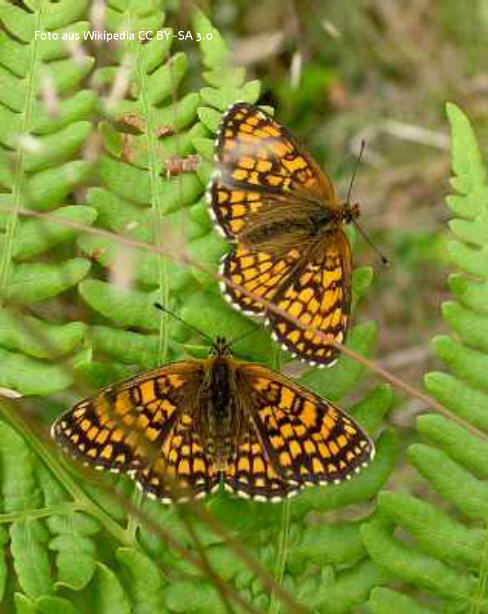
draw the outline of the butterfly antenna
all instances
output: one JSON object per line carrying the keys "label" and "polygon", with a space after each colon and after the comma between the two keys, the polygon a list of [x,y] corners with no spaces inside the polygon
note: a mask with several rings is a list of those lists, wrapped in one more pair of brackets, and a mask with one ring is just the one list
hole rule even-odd
{"label": "butterfly antenna", "polygon": [[361,138],[360,150],[355,162],[347,195],[346,203],[351,203],[352,192],[357,172],[366,144],[365,140]]}
{"label": "butterfly antenna", "polygon": [[372,249],[377,255],[380,259],[383,265],[388,265],[389,261],[382,253],[379,249],[373,242],[367,234],[363,229],[356,219],[351,220],[363,238],[366,242]]}
{"label": "butterfly antenna", "polygon": [[262,327],[258,325],[257,324],[254,328],[247,331],[243,334],[239,336],[232,339],[228,344],[229,346],[233,346],[244,338],[245,338],[260,331]]}
{"label": "butterfly antenna", "polygon": [[154,302],[154,307],[171,316],[175,319],[183,324],[190,329],[197,333],[204,338],[209,341],[210,345],[214,347],[215,343],[214,340],[208,335],[179,316],[167,308],[162,305],[158,302]]}
{"label": "butterfly antenna", "polygon": [[[389,263],[388,259],[384,256],[376,245],[372,241],[364,230],[355,218],[351,219],[360,234],[369,246],[370,246],[380,259],[383,265],[388,265]],[[365,140],[361,138],[360,150],[355,163],[347,195],[346,203],[350,204],[352,195],[353,188],[357,172],[366,144]]]}

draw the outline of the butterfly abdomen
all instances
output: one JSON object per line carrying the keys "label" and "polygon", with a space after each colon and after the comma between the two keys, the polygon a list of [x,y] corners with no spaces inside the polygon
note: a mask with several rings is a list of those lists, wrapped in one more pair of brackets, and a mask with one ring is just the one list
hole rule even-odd
{"label": "butterfly abdomen", "polygon": [[227,358],[216,358],[209,372],[208,388],[205,398],[205,407],[202,408],[205,432],[204,437],[206,439],[208,452],[214,459],[217,465],[223,469],[227,460],[235,446],[235,416],[234,393],[232,383],[232,372]]}

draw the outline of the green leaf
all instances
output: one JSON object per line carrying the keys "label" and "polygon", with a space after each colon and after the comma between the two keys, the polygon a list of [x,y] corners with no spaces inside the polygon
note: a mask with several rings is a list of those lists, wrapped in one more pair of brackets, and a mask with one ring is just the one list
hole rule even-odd
{"label": "green leaf", "polygon": [[10,528],[10,550],[14,560],[14,566],[20,585],[27,595],[34,598],[52,592],[49,559],[46,547],[47,537],[45,529],[39,522],[35,521],[18,521],[13,523]]}
{"label": "green leaf", "polygon": [[54,205],[61,202],[65,198],[81,183],[88,179],[92,170],[91,164],[85,161],[79,160],[78,161],[68,162],[59,167],[40,171],[31,178],[27,185],[26,190],[29,196],[29,203],[32,208],[39,211],[43,211],[52,210]]}
{"label": "green leaf", "polygon": [[57,552],[56,561],[56,565],[58,569],[58,579],[56,583],[56,587],[64,586],[74,590],[80,590],[88,584],[95,570],[95,556],[96,552],[92,540],[86,538],[72,533],[57,536],[49,542],[49,549]]}
{"label": "green leaf", "polygon": [[[199,581],[180,581],[169,584],[167,591],[166,605],[169,610],[177,613],[200,614],[204,614],[210,612],[217,614],[223,614],[228,611],[227,607],[223,601],[217,588],[210,584]],[[191,594],[191,599],[188,598]]]}
{"label": "green leaf", "polygon": [[372,588],[387,581],[389,577],[389,572],[376,565],[369,560],[364,560],[351,569],[345,570],[338,574],[334,581],[329,584],[321,583],[313,596],[313,600],[315,603],[319,602],[321,611],[328,612],[332,614],[346,614],[354,610],[355,607],[366,601]]}
{"label": "green leaf", "polygon": [[54,134],[42,137],[32,142],[26,152],[24,159],[24,167],[27,172],[39,171],[70,159],[78,153],[91,132],[92,128],[92,124],[88,122],[76,122],[69,125]]}
{"label": "green leaf", "polygon": [[2,461],[0,465],[1,473],[1,487],[3,508],[7,512],[13,512],[18,510],[34,508],[39,504],[40,500],[35,481],[33,470],[34,456],[20,435],[11,427],[4,422],[0,422],[0,457]]}
{"label": "green leaf", "polygon": [[54,265],[41,263],[18,264],[12,271],[12,276],[7,291],[8,298],[15,302],[26,304],[40,301],[54,296],[74,286],[86,276],[90,268],[90,262],[82,258],[74,258]]}
{"label": "green leaf", "polygon": [[484,478],[488,478],[488,446],[481,440],[477,437],[471,434],[464,428],[441,416],[431,415],[424,415],[417,418],[417,428],[420,434],[425,436],[435,443],[454,460],[471,470],[476,475]]}
{"label": "green leaf", "polygon": [[16,614],[36,614],[36,607],[34,602],[22,593],[15,593],[14,598],[15,606],[16,610]]}
{"label": "green leaf", "polygon": [[459,522],[452,519],[434,506],[406,494],[385,492],[379,494],[379,510],[398,525],[404,528],[415,537],[418,544],[425,553],[433,555],[446,562],[455,565],[462,563],[476,570],[480,564],[487,532],[479,529],[469,529]]}
{"label": "green leaf", "polygon": [[19,351],[36,358],[53,358],[68,353],[82,342],[87,326],[80,322],[74,322],[63,325],[55,325],[47,323],[37,318],[23,315],[4,309],[0,314],[0,346],[12,350]]}
{"label": "green leaf", "polygon": [[117,559],[123,568],[128,578],[126,586],[131,597],[132,605],[132,612],[135,614],[148,614],[165,610],[164,587],[165,583],[156,565],[147,557],[142,554],[137,550],[130,548],[118,548],[116,552]]}
{"label": "green leaf", "polygon": [[414,444],[409,449],[409,459],[424,477],[428,479],[437,490],[449,501],[469,517],[481,519],[485,518],[488,512],[488,486],[482,481],[477,479],[455,462],[450,459],[448,455],[435,448],[421,444]]}
{"label": "green leaf", "polygon": [[92,596],[93,602],[93,612],[100,614],[131,614],[131,608],[129,600],[119,580],[114,572],[107,566],[99,562],[96,566],[96,572],[93,581],[93,591]]}
{"label": "green leaf", "polygon": [[[29,219],[20,224],[18,233],[13,241],[12,256],[17,260],[26,260],[43,253],[56,245],[73,240],[79,231],[77,228],[57,222],[39,220],[35,219]],[[78,224],[89,225],[96,219],[96,211],[90,207],[78,205],[62,207],[53,212],[53,216],[61,220]]]}
{"label": "green leaf", "polygon": [[196,10],[194,14],[193,24],[195,31],[202,35],[200,45],[203,57],[203,62],[208,68],[215,69],[220,69],[222,65],[229,64],[231,59],[231,54],[227,45],[216,28],[211,23],[202,11]]}
{"label": "green leaf", "polygon": [[154,307],[154,303],[159,299],[159,292],[156,291],[149,295],[135,290],[129,290],[96,280],[87,280],[79,285],[79,291],[84,300],[94,309],[119,325],[128,326],[136,326],[155,330],[159,329],[159,319],[158,314]]}
{"label": "green leaf", "polygon": [[[301,378],[301,382],[310,387],[328,399],[335,401],[343,397],[354,385],[364,373],[365,367],[347,356],[341,355],[336,364],[326,370],[320,369],[313,369],[309,371]],[[351,330],[347,342],[347,346],[363,356],[370,357],[376,338],[376,326],[372,321],[367,323],[358,325]]]}
{"label": "green leaf", "polygon": [[438,336],[433,339],[433,344],[436,355],[444,361],[456,377],[464,380],[476,388],[486,389],[488,386],[488,356],[478,351],[467,348],[456,342],[447,336]]}
{"label": "green leaf", "polygon": [[325,487],[308,488],[293,502],[292,513],[298,516],[305,514],[311,508],[322,511],[327,511],[343,507],[354,502],[366,501],[383,486],[394,467],[397,454],[397,443],[393,431],[386,431],[380,437],[376,445],[377,449],[376,457],[369,467],[363,469],[353,480],[337,484],[330,484]]}
{"label": "green leaf", "polygon": [[[446,108],[447,115],[451,125],[452,135],[452,163],[453,169],[458,179],[462,180],[463,184],[463,189],[456,187],[457,191],[468,192],[475,186],[479,184],[485,185],[486,181],[486,172],[483,164],[481,155],[474,132],[470,126],[469,121],[460,108],[451,103],[447,103]],[[468,217],[474,217],[478,211],[470,211]]]}
{"label": "green leaf", "polygon": [[158,335],[145,335],[129,331],[119,330],[104,326],[94,326],[91,330],[91,341],[95,351],[99,351],[129,364],[137,364],[146,369],[154,368],[158,366],[158,354],[160,347],[160,340]]}
{"label": "green leaf", "polygon": [[55,596],[44,596],[36,599],[36,603],[37,611],[43,614],[77,614],[77,609],[67,600],[63,598]]}
{"label": "green leaf", "polygon": [[429,392],[435,396],[442,404],[461,417],[470,421],[473,425],[484,429],[488,428],[488,416],[487,412],[488,404],[488,396],[481,391],[469,386],[461,380],[445,373],[439,372],[430,372],[425,377],[424,383]]}
{"label": "green leaf", "polygon": [[[3,499],[3,505],[6,512],[13,512],[26,509],[35,508],[39,502],[39,494],[35,482],[33,470],[34,457],[22,438],[7,424],[0,422],[0,429],[1,487]],[[13,560],[14,568],[21,586],[28,596],[35,597],[52,592],[49,562],[46,546],[47,534],[43,525],[37,520],[17,520],[10,525],[10,550]]]}
{"label": "green leaf", "polygon": [[359,533],[361,522],[337,523],[333,525],[325,525],[318,527],[310,527],[299,536],[292,540],[288,551],[287,564],[288,568],[294,571],[294,575],[304,572],[307,564],[322,566],[331,565],[342,565],[354,563],[363,558],[366,552]]}
{"label": "green leaf", "polygon": [[374,588],[371,593],[369,604],[373,614],[389,614],[394,611],[397,614],[435,614],[436,611],[426,608],[423,603],[421,607],[412,599],[395,591],[384,588]]}
{"label": "green leaf", "polygon": [[473,578],[469,575],[456,570],[441,562],[433,556],[422,554],[408,547],[392,537],[391,532],[378,518],[364,525],[361,530],[365,545],[373,559],[391,574],[395,575],[404,581],[432,592],[436,595],[452,600],[458,604],[468,602],[474,586]]}
{"label": "green leaf", "polygon": [[380,425],[382,420],[390,410],[393,404],[393,395],[389,385],[380,385],[373,392],[351,408],[349,412],[365,429],[372,436]]}
{"label": "green leaf", "polygon": [[30,358],[23,354],[11,352],[0,349],[0,362],[4,365],[0,373],[0,386],[13,389],[24,394],[51,394],[63,390],[72,383],[72,379],[69,373],[66,369],[60,366],[48,364]]}

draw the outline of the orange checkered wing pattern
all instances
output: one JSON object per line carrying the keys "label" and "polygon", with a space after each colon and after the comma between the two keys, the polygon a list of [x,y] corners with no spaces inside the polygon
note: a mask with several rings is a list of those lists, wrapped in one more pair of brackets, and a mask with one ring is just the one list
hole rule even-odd
{"label": "orange checkered wing pattern", "polygon": [[[317,244],[301,253],[295,247],[278,256],[264,251],[252,250],[239,243],[224,257],[220,272],[225,278],[243,288],[247,293],[239,290],[231,284],[222,282],[222,290],[229,302],[249,315],[266,314],[274,338],[288,351],[313,365],[323,366],[331,364],[339,352],[309,327],[314,327],[323,335],[328,335],[340,343],[344,342],[350,316],[352,260],[349,242],[341,229],[334,229]],[[309,330],[301,328],[294,322],[279,315],[251,297],[257,296],[270,302],[306,326]]]}
{"label": "orange checkered wing pattern", "polygon": [[309,327],[317,329],[324,335],[328,335],[340,343],[344,342],[350,315],[352,261],[349,243],[342,230],[336,229],[325,238],[302,263],[273,297],[273,303],[282,310],[305,325],[307,329],[300,328],[293,322],[270,310],[268,317],[273,336],[286,349],[313,365],[323,366],[330,365],[339,352]]}
{"label": "orange checkered wing pattern", "polygon": [[294,195],[302,197],[307,194],[332,204],[335,200],[332,183],[306,150],[298,145],[292,135],[263,110],[246,103],[237,103],[228,110],[223,117],[216,143],[216,159],[217,169],[209,185],[208,195],[214,219],[224,234],[230,238],[236,238],[245,228],[249,216],[254,215],[265,206],[273,206],[274,201]]}
{"label": "orange checkered wing pattern", "polygon": [[145,493],[166,503],[173,501],[183,501],[203,496],[218,489],[220,477],[219,471],[199,439],[194,418],[189,413],[183,412],[180,416],[174,428],[164,442],[159,455],[153,463],[140,469],[135,476],[137,483]]}
{"label": "orange checkered wing pattern", "polygon": [[200,381],[200,363],[193,361],[170,364],[106,388],[94,396],[78,403],[73,409],[58,418],[52,428],[52,436],[65,450],[86,463],[94,466],[131,474],[146,493],[165,500],[174,500],[209,492],[218,485],[218,476],[210,461],[206,458],[190,416],[181,409],[195,399]]}
{"label": "orange checkered wing pattern", "polygon": [[241,495],[264,500],[277,500],[291,495],[306,486],[339,482],[349,479],[374,457],[374,444],[358,424],[337,407],[278,373],[256,364],[243,363],[238,372],[239,391],[248,402],[251,425],[248,436],[238,447],[234,461],[227,468],[224,478],[227,489]]}
{"label": "orange checkered wing pattern", "polygon": [[300,255],[298,249],[291,249],[281,255],[277,255],[264,251],[252,250],[239,243],[232,246],[230,252],[223,258],[220,272],[223,277],[230,280],[235,284],[245,289],[249,294],[244,293],[233,286],[222,281],[222,290],[226,298],[235,306],[249,315],[262,314],[266,311],[265,306],[248,295],[256,296],[271,302],[281,285],[285,283],[299,261]]}
{"label": "orange checkered wing pattern", "polygon": [[224,489],[241,497],[262,501],[278,501],[296,494],[300,489],[300,484],[287,478],[287,474],[280,470],[278,463],[270,461],[269,450],[270,446],[266,440],[262,441],[254,424],[249,424],[249,429],[239,443],[234,456],[229,461],[224,474]]}

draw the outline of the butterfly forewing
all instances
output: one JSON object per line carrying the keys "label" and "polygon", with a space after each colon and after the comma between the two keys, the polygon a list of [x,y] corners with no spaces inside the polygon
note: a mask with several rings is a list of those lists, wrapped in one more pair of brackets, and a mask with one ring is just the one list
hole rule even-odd
{"label": "butterfly forewing", "polygon": [[278,494],[276,488],[266,488],[273,485],[271,478],[278,477],[287,490],[283,495],[307,485],[336,482],[349,478],[374,456],[374,444],[356,422],[337,407],[278,373],[264,367],[249,363],[242,366],[242,389],[251,400],[250,406],[256,431],[261,442],[261,453],[265,464],[273,468],[264,472],[270,483],[263,486],[259,494],[271,499]]}
{"label": "butterfly forewing", "polygon": [[316,197],[320,194],[330,202],[334,202],[334,194],[332,184],[328,178],[319,168],[307,152],[299,147],[289,132],[263,111],[245,103],[238,103],[229,109],[223,119],[216,145],[217,172],[210,186],[210,196],[213,213],[225,234],[232,238],[244,230],[248,216],[257,213],[263,206],[269,206],[270,197],[277,196],[295,191],[302,193],[306,190]]}
{"label": "butterfly forewing", "polygon": [[130,474],[146,494],[165,502],[189,500],[215,491],[223,480],[226,489],[246,498],[275,501],[294,494],[304,486],[339,481],[349,477],[373,456],[373,444],[356,423],[338,408],[268,368],[235,360],[222,350],[217,356],[204,360],[173,363],[107,388],[91,398],[81,402],[57,420],[52,428],[54,437],[67,451],[93,465]]}
{"label": "butterfly forewing", "polygon": [[185,361],[171,364],[106,388],[96,395],[77,404],[74,408],[57,419],[52,428],[53,437],[69,452],[95,466],[133,474],[144,491],[164,499],[178,499],[192,492],[207,492],[215,485],[216,479],[212,464],[206,457],[198,440],[194,421],[198,416],[195,405],[203,371],[201,363],[197,361]]}
{"label": "butterfly forewing", "polygon": [[245,103],[236,103],[224,115],[217,140],[216,157],[222,165],[220,169],[226,181],[251,188],[256,185],[259,191],[290,191],[294,189],[307,190],[312,193],[321,193],[332,202],[334,198],[333,186],[328,178],[321,170],[307,151],[299,146],[288,130],[259,108]]}
{"label": "butterfly forewing", "polygon": [[[217,173],[211,182],[209,190],[212,213],[219,227],[234,244],[222,263],[223,290],[234,306],[247,312],[260,315],[267,313],[274,334],[285,347],[301,358],[321,366],[331,364],[337,354],[336,350],[311,332],[305,334],[295,323],[287,322],[250,295],[266,300],[301,321],[304,326],[312,325],[336,341],[343,342],[349,324],[351,255],[347,240],[342,230],[342,208],[335,200],[332,184],[305,149],[301,148],[286,129],[257,107],[239,102],[224,115],[216,146]],[[247,292],[241,292],[235,285],[243,287]]]}

